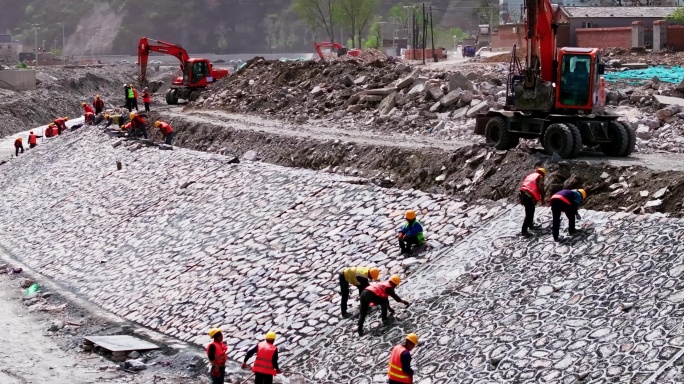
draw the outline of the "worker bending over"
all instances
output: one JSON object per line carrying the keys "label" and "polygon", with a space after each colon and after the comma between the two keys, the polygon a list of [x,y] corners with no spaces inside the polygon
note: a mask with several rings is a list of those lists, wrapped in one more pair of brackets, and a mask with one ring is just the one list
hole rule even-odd
{"label": "worker bending over", "polygon": [[379,269],[374,267],[371,268],[359,266],[357,267],[353,267],[345,268],[339,275],[339,280],[341,296],[341,312],[343,317],[348,317],[347,308],[350,284],[357,287],[360,296],[364,289],[370,285],[370,280],[377,280],[379,276]]}
{"label": "worker bending over", "polygon": [[384,325],[389,325],[387,313],[394,313],[394,310],[390,307],[388,298],[391,297],[396,301],[402,303],[408,307],[410,303],[401,299],[395,292],[395,288],[401,283],[401,278],[397,275],[393,275],[388,281],[375,283],[370,284],[360,295],[360,314],[358,324],[358,332],[359,336],[363,336],[363,327],[369,306],[373,303],[381,306],[381,317]]}
{"label": "worker bending over", "polygon": [[104,116],[104,120],[107,121],[107,125],[104,127],[107,128],[113,124],[117,126],[117,127],[121,127],[124,124],[125,120],[125,116],[120,114],[108,115],[110,114],[105,114]]}
{"label": "worker bending over", "polygon": [[66,121],[70,120],[69,119],[68,117],[62,117],[54,120],[54,123],[57,129],[57,134],[60,135],[68,129],[66,125]]}
{"label": "worker bending over", "polygon": [[422,224],[416,219],[416,214],[414,210],[410,210],[405,213],[406,222],[399,231],[398,236],[401,253],[406,254],[410,254],[412,245],[423,245],[425,241]]}
{"label": "worker bending over", "polygon": [[165,144],[172,145],[173,145],[173,130],[171,126],[167,123],[159,121],[155,121],[155,127],[159,128],[160,132],[162,133]]}
{"label": "worker bending over", "polygon": [[99,94],[97,94],[93,102],[93,106],[95,109],[95,114],[98,115],[103,112],[104,108],[104,102],[101,98]]}
{"label": "worker bending over", "polygon": [[132,129],[130,134],[135,137],[142,135],[146,140],[148,138],[147,133],[147,124],[146,120],[139,115],[135,113],[130,113],[131,125]]}
{"label": "worker bending over", "polygon": [[44,136],[48,138],[50,138],[58,135],[58,130],[57,126],[53,123],[50,123],[46,129],[45,130]]}
{"label": "worker bending over", "polygon": [[35,135],[33,131],[30,131],[28,138],[29,148],[29,149],[33,148],[37,146],[37,138],[43,137],[41,136]]}
{"label": "worker bending over", "polygon": [[210,372],[212,384],[224,384],[225,378],[225,373],[227,358],[227,346],[223,339],[222,329],[212,328],[208,333],[213,340],[207,347],[206,351],[211,367]]}
{"label": "worker bending over", "polygon": [[272,384],[276,374],[282,373],[278,365],[278,349],[274,344],[276,338],[276,334],[270,330],[266,335],[264,341],[260,342],[254,347],[248,351],[244,359],[242,366],[243,370],[249,368],[247,361],[256,353],[256,358],[251,370],[255,375],[255,384]]}
{"label": "worker bending over", "polygon": [[575,227],[575,219],[582,219],[578,213],[578,208],[586,197],[586,193],[584,189],[567,190],[567,189],[558,192],[551,197],[551,208],[553,220],[552,227],[553,237],[555,241],[559,241],[559,234],[561,214],[564,212],[569,221],[568,232],[570,235],[574,235],[578,232]]}
{"label": "worker bending over", "polygon": [[537,168],[534,172],[526,176],[519,191],[519,198],[521,203],[525,209],[525,218],[522,226],[522,230],[521,234],[524,236],[531,236],[528,230],[531,229],[535,229],[534,222],[535,207],[538,201],[542,201],[542,203],[545,201],[544,180],[546,173],[546,168]]}
{"label": "worker bending over", "polygon": [[23,143],[22,142],[22,138],[20,137],[16,139],[14,143],[15,151],[15,156],[19,156],[20,150],[22,154],[23,153],[24,153]]}
{"label": "worker bending over", "polygon": [[406,335],[403,344],[398,345],[393,348],[390,355],[388,367],[388,384],[394,384],[413,383],[413,378],[414,372],[411,367],[411,352],[418,344],[418,336],[413,333]]}

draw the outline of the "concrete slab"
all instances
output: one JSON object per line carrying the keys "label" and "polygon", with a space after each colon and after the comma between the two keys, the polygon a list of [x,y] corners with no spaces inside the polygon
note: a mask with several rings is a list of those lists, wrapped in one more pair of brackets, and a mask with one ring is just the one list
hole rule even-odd
{"label": "concrete slab", "polygon": [[684,98],[673,97],[660,95],[654,95],[656,99],[660,104],[671,105],[676,104],[684,107]]}
{"label": "concrete slab", "polygon": [[84,339],[90,341],[90,342],[112,352],[123,351],[143,351],[159,349],[160,347],[156,345],[129,335],[112,335],[108,336],[85,336]]}

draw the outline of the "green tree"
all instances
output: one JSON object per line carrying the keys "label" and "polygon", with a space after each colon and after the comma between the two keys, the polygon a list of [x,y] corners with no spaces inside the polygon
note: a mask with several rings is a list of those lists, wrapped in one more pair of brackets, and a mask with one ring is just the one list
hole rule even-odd
{"label": "green tree", "polygon": [[382,45],[382,38],[383,40],[382,31],[383,26],[382,21],[382,17],[376,16],[370,28],[368,37],[365,42],[365,48],[372,48],[379,49]]}
{"label": "green tree", "polygon": [[680,24],[684,24],[684,8],[677,8],[673,13],[668,16],[668,20],[675,23]]}
{"label": "green tree", "polygon": [[360,48],[362,47],[362,36],[366,28],[368,27],[377,11],[380,4],[380,0],[339,0],[339,15],[341,23],[350,30],[350,37],[356,40],[353,46]]}
{"label": "green tree", "polygon": [[315,29],[320,29],[326,33],[330,41],[334,41],[334,27],[339,0],[293,0],[292,8],[297,15],[311,27]]}

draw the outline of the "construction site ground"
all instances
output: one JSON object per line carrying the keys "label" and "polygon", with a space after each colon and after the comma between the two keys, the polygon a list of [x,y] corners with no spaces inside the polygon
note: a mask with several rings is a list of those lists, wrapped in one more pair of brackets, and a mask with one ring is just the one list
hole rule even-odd
{"label": "construction site ground", "polygon": [[[54,382],[142,382],[205,383],[204,366],[191,356],[203,353],[209,327],[223,327],[231,360],[230,380],[237,383],[249,377],[235,365],[266,330],[276,330],[284,369],[304,375],[310,383],[384,383],[388,352],[408,331],[420,334],[421,344],[413,354],[419,383],[606,382],[654,383],[682,381],[684,338],[681,325],[681,234],[684,197],[684,163],[675,145],[659,150],[644,138],[633,157],[609,159],[589,150],[573,160],[552,159],[533,141],[506,152],[486,147],[465,120],[443,118],[453,125],[430,130],[442,118],[418,111],[433,107],[441,114],[456,112],[456,108],[437,106],[430,94],[406,103],[411,110],[396,121],[381,119],[383,106],[369,100],[359,111],[336,117],[347,91],[332,84],[317,90],[313,81],[298,92],[295,85],[283,85],[294,99],[266,100],[264,109],[242,110],[260,104],[269,83],[255,84],[255,93],[236,96],[237,89],[213,89],[201,100],[186,106],[163,106],[163,95],[156,95],[149,120],[162,119],[174,126],[176,148],[170,152],[106,134],[102,127],[85,127],[48,141],[0,165],[0,228],[7,264],[26,265],[26,276],[0,275],[1,296],[15,298],[0,304],[0,322],[8,325],[7,340],[27,338],[26,345],[0,355],[0,379],[17,382],[46,379],[41,370],[54,371]],[[392,328],[384,329],[374,311],[365,325],[370,334],[358,338],[355,321],[340,318],[336,273],[348,265],[371,264],[381,268],[384,279],[395,272],[405,278],[397,293],[413,303],[408,309],[399,304]],[[519,236],[523,213],[516,201],[520,180],[536,166],[548,167],[547,191],[584,187],[590,195],[581,210],[580,235],[552,242],[548,207],[536,210],[542,228],[530,240]],[[162,353],[149,355],[149,369],[136,374],[118,369],[115,363],[78,352],[78,344],[86,332],[119,332],[120,324],[105,315],[110,313],[135,327],[171,337]],[[57,315],[28,312],[18,279],[31,277],[56,293],[54,306],[84,300],[99,308],[75,305],[69,316],[79,316],[78,327],[65,327],[55,336],[44,331]],[[77,102],[101,91],[116,108],[123,103],[121,85],[135,76],[128,69],[78,73],[76,85],[45,90]],[[429,247],[415,257],[400,256],[394,236],[406,209],[416,209],[427,231]],[[12,155],[15,135],[51,121],[40,113],[17,113],[13,104],[0,113],[14,116],[0,145],[3,160]],[[403,79],[412,70],[376,67],[356,73],[381,87]],[[40,343],[52,357],[28,366],[22,352]],[[41,96],[30,93],[12,96],[26,102],[22,107],[40,109]],[[65,103],[46,114],[78,116],[81,110]],[[296,76],[320,79],[323,71],[312,65],[310,73],[299,71]],[[426,83],[449,83],[448,75],[428,74]],[[478,96],[491,107],[497,103],[494,89]],[[310,108],[328,91],[324,108]],[[497,84],[481,69],[482,82]],[[160,142],[159,132],[150,128],[150,138]],[[650,133],[669,129],[662,123]],[[642,98],[638,107],[650,110]],[[186,342],[191,348],[171,347]],[[481,63],[466,70],[477,72]]]}

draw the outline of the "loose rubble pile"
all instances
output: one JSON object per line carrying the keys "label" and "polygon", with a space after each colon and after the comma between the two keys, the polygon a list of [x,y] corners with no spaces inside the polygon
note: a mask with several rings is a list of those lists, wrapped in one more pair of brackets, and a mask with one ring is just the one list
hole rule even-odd
{"label": "loose rubble pile", "polygon": [[451,73],[414,69],[403,63],[376,61],[362,65],[354,61],[312,62],[280,62],[257,59],[252,61],[238,73],[233,74],[188,107],[202,109],[221,109],[233,112],[243,112],[263,114],[301,122],[311,119],[327,118],[340,123],[346,123],[356,129],[360,126],[369,129],[427,135],[438,134],[443,137],[472,137],[473,117],[479,112],[485,111],[489,108],[499,109],[503,107],[505,71],[499,66],[473,69],[464,74],[459,72]]}
{"label": "loose rubble pile", "polygon": [[[277,331],[285,369],[304,374],[311,383],[366,383],[383,381],[389,351],[408,331],[419,333],[422,342],[413,354],[418,377],[427,383],[451,383],[601,380],[628,382],[681,381],[680,349],[684,346],[680,306],[684,300],[678,281],[684,271],[678,262],[682,249],[678,241],[684,221],[669,219],[660,214],[640,216],[582,210],[581,235],[562,243],[550,243],[550,212],[544,207],[537,212],[543,228],[532,240],[517,236],[523,212],[519,206],[507,204],[468,204],[437,195],[359,185],[359,179],[245,161],[234,165],[229,157],[183,150],[161,151],[130,142],[118,143],[91,127],[58,138],[5,165],[0,176],[0,232],[0,244],[34,269],[53,278],[106,309],[151,328],[201,345],[209,342],[205,332],[216,325],[224,329],[231,359],[239,359],[265,330]],[[398,308],[393,326],[384,331],[375,312],[368,320],[369,336],[357,338],[354,321],[340,318],[335,273],[343,267],[360,263],[380,266],[384,277],[397,272],[405,278],[397,293],[413,303],[409,309]],[[415,258],[401,258],[395,244],[395,232],[405,208],[417,209],[431,248]],[[16,184],[16,178],[31,173],[33,182]],[[26,199],[50,190],[51,199]],[[30,214],[16,215],[16,206],[25,207]],[[116,160],[125,164],[118,172]]]}

